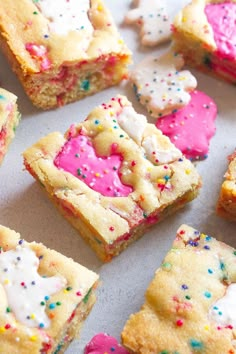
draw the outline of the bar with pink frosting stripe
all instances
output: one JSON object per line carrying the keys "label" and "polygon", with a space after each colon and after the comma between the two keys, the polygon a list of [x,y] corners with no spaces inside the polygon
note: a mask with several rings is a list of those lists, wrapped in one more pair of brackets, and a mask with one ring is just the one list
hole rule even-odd
{"label": "bar with pink frosting stripe", "polygon": [[64,217],[78,230],[80,235],[87,241],[101,259],[105,262],[109,261],[123,250],[132,242],[142,236],[147,229],[186,204],[197,196],[201,181],[200,177],[192,163],[156,128],[154,124],[149,124],[145,116],[136,112],[125,96],[117,96],[95,108],[83,122],[70,127],[64,136],[58,132],[52,133],[41,139],[23,153],[25,167],[43,186],[49,197],[58,208]]}
{"label": "bar with pink frosting stripe", "polygon": [[220,0],[216,1],[212,0],[192,0],[192,2],[183,9],[175,18],[173,28],[174,46],[175,50],[182,54],[186,63],[200,69],[207,73],[215,75],[235,84],[236,82],[236,29],[235,25],[236,17],[236,0]]}

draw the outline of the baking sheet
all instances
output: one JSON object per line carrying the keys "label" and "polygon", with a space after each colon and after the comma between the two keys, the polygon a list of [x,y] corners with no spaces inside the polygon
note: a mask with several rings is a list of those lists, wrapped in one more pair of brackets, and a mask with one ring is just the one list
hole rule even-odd
{"label": "baking sheet", "polygon": [[[133,103],[136,110],[140,113],[145,114],[145,110],[137,102],[134,94],[129,84],[109,89],[95,95],[56,110],[44,112],[34,108],[24,93],[18,80],[12,73],[6,60],[0,55],[0,85],[17,95],[22,118],[14,139],[0,169],[0,223],[21,233],[22,237],[29,241],[41,241],[47,246],[60,252],[100,274],[101,284],[97,292],[97,302],[83,327],[79,341],[74,341],[65,354],[82,354],[85,344],[98,332],[106,332],[120,340],[120,333],[127,319],[131,313],[138,311],[144,300],[144,293],[155,272],[172,243],[177,229],[182,223],[186,223],[235,247],[235,224],[220,218],[215,213],[215,207],[219,191],[227,165],[227,155],[233,152],[236,146],[236,87],[192,70],[198,81],[198,89],[203,91],[212,97],[217,103],[219,112],[216,123],[217,128],[215,136],[211,141],[209,155],[206,160],[197,163],[197,168],[202,176],[203,184],[199,197],[182,210],[153,227],[143,238],[133,244],[110,264],[102,264],[73,228],[63,218],[54,207],[28,172],[24,171],[21,153],[43,136],[54,131],[64,132],[73,123],[83,120],[95,106],[107,101],[118,93],[125,94]],[[108,7],[112,12],[122,35],[129,47],[134,53],[133,59],[136,64],[147,54],[158,54],[164,51],[169,45],[162,46],[157,49],[146,49],[139,46],[138,33],[133,26],[124,26],[122,22],[124,15],[130,7],[130,0],[104,0]]]}

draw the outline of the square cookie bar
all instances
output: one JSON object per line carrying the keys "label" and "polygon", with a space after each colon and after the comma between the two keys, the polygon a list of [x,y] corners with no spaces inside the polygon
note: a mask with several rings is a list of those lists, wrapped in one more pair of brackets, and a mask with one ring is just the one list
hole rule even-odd
{"label": "square cookie bar", "polygon": [[17,97],[13,94],[1,88],[0,89],[0,166],[6,153],[9,145],[15,135],[15,130],[19,122],[20,118],[20,114],[19,114],[16,101],[17,101]]}
{"label": "square cookie bar", "polygon": [[47,135],[23,153],[25,167],[44,187],[49,196],[65,217],[78,230],[81,235],[91,246],[103,261],[108,261],[121,252],[130,243],[141,236],[146,229],[183,206],[196,197],[201,183],[200,178],[193,164],[183,156],[181,152],[152,124],[148,124],[146,117],[135,112],[130,102],[123,96],[118,96],[94,109],[84,122],[71,126],[64,136],[57,132]]}
{"label": "square cookie bar", "polygon": [[0,225],[0,294],[1,298],[0,309],[0,353],[4,354],[11,353],[38,354],[63,353],[70,342],[77,334],[84,320],[90,311],[95,301],[94,289],[98,280],[97,275],[72,260],[53,250],[49,249],[42,244],[34,242],[29,243],[20,238],[20,234]]}
{"label": "square cookie bar", "polygon": [[175,18],[173,27],[174,49],[183,54],[186,64],[192,65],[208,73],[219,76],[232,83],[236,83],[236,31],[235,27],[236,15],[236,0],[231,0],[227,1],[223,0],[192,0],[192,2],[183,9]]}
{"label": "square cookie bar", "polygon": [[219,215],[231,220],[236,221],[236,152],[235,152],[228,157],[229,163],[228,169],[225,175],[225,179],[221,187],[219,199],[218,198],[217,211],[218,215]]}
{"label": "square cookie bar", "polygon": [[131,353],[141,354],[175,354],[205,353],[210,354],[236,354],[236,310],[236,251],[232,248],[207,235],[201,233],[186,225],[182,225],[179,229],[172,248],[168,253],[146,292],[144,304],[139,312],[130,316],[122,332],[122,339],[123,343]]}
{"label": "square cookie bar", "polygon": [[1,11],[0,18],[0,45],[8,58],[13,70],[18,76],[28,96],[37,107],[48,109],[81,99],[85,96],[90,95],[107,87],[118,84],[121,80],[127,76],[127,65],[131,62],[130,53],[120,36],[110,13],[101,0],[63,0],[59,1],[49,0],[23,0],[19,1],[9,0],[0,0]]}

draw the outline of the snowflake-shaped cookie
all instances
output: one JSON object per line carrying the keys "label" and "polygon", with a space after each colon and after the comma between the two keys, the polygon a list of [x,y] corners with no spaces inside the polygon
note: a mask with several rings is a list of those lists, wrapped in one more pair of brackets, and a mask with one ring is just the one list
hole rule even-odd
{"label": "snowflake-shaped cookie", "polygon": [[187,70],[180,71],[184,64],[183,59],[181,55],[168,52],[158,58],[148,57],[138,65],[130,75],[130,81],[133,83],[136,95],[141,104],[143,104],[147,109],[150,115],[157,118],[163,115],[171,113],[174,110],[182,107],[189,103],[191,97],[189,93],[195,89],[197,85],[197,82],[194,76]]}
{"label": "snowflake-shaped cookie", "polygon": [[171,35],[171,25],[175,16],[177,12],[189,2],[189,0],[171,0],[164,1],[162,0],[135,0],[134,2],[135,8],[129,11],[125,17],[125,22],[129,24],[135,23],[141,27],[140,34],[141,39],[141,43],[146,46],[153,46],[166,41],[170,39]]}

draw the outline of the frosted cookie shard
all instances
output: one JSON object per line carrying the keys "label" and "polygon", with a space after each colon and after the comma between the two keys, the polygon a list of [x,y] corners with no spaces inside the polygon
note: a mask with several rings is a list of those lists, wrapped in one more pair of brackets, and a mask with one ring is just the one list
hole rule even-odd
{"label": "frosted cookie shard", "polygon": [[194,90],[197,85],[197,82],[194,76],[187,70],[181,70],[184,64],[182,56],[172,52],[168,52],[157,58],[153,57],[148,57],[146,58],[134,68],[130,75],[130,80],[134,88],[136,96],[140,103],[145,106],[151,116],[157,118],[163,115],[171,113],[173,110],[178,109],[188,104],[191,98],[190,92]]}
{"label": "frosted cookie shard", "polygon": [[145,302],[139,312],[130,316],[122,332],[122,343],[132,353],[140,354],[145,353],[207,353],[211,354],[220,353],[235,353],[235,335],[236,303],[235,299],[236,271],[236,251],[232,248],[208,235],[203,234],[186,225],[182,225],[179,229],[172,248],[165,257],[161,266],[157,271],[154,278],[146,291]]}
{"label": "frosted cookie shard", "polygon": [[233,0],[225,2],[221,0],[216,2],[212,0],[193,0],[190,4],[185,7],[176,17],[174,21],[173,33],[174,41],[174,48],[183,55],[186,64],[191,65],[210,74],[216,75],[230,82],[235,83],[236,79],[235,71],[236,67],[236,52],[235,48],[236,40],[235,22],[236,16],[236,2]]}
{"label": "frosted cookie shard", "polygon": [[17,97],[13,94],[1,88],[0,89],[0,166],[6,153],[8,149],[8,147],[15,135],[15,130],[19,122],[20,118],[16,101],[17,101]]}
{"label": "frosted cookie shard", "polygon": [[41,0],[37,1],[25,0],[18,2],[11,0],[1,0],[0,30],[1,34],[0,39],[1,46],[13,68],[20,80],[28,96],[37,107],[48,109],[60,106],[80,99],[110,86],[118,84],[121,80],[127,77],[127,67],[131,60],[131,54],[121,38],[110,13],[101,0],[75,0],[67,1]]}
{"label": "frosted cookie shard", "polygon": [[235,152],[228,157],[229,163],[228,169],[225,175],[225,179],[221,187],[220,193],[217,206],[217,214],[233,221],[236,221],[236,166],[236,152]]}
{"label": "frosted cookie shard", "polygon": [[195,89],[194,91],[190,93],[191,99],[189,103],[184,107],[178,110],[174,110],[174,112],[168,115],[159,118],[156,123],[157,128],[161,130],[163,134],[169,137],[173,144],[182,151],[183,154],[188,158],[192,160],[205,159],[208,155],[209,147],[209,143],[215,132],[215,121],[217,113],[217,107],[214,101],[204,93]]}
{"label": "frosted cookie shard", "polygon": [[145,46],[154,46],[167,41],[171,39],[171,27],[173,19],[176,14],[182,7],[188,3],[188,0],[184,0],[178,1],[178,5],[175,0],[164,1],[158,0],[134,0],[133,2],[136,7],[128,12],[125,16],[125,22],[128,24],[135,24],[140,27],[140,31],[141,43]]}
{"label": "frosted cookie shard", "polygon": [[115,354],[129,354],[127,350],[121,346],[115,338],[105,333],[100,333],[96,335],[95,335],[86,346],[84,352],[84,354],[109,354],[115,352]]}
{"label": "frosted cookie shard", "polygon": [[1,353],[15,353],[36,354],[43,353],[47,354],[54,353],[63,353],[70,343],[78,333],[84,320],[90,311],[95,301],[94,289],[98,279],[97,275],[61,254],[47,248],[43,245],[35,242],[29,243],[22,239],[18,233],[0,225],[0,282],[1,304],[0,327]]}
{"label": "frosted cookie shard", "polygon": [[108,261],[117,255],[133,241],[142,236],[145,230],[196,197],[201,183],[199,175],[191,162],[183,157],[181,152],[152,124],[147,123],[146,117],[135,112],[130,102],[123,96],[118,96],[94,109],[84,122],[71,126],[64,136],[56,132],[48,135],[26,150],[23,155],[26,169],[43,185],[49,196],[65,217],[78,230],[80,234],[91,246],[103,261]]}

